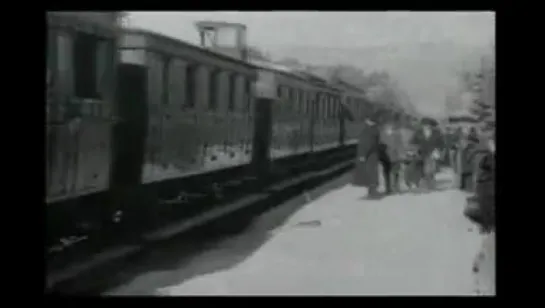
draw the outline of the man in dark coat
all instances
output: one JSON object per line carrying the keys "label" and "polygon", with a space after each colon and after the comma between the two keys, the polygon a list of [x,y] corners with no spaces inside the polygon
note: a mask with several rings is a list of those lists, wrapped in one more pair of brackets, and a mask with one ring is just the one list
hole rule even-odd
{"label": "man in dark coat", "polygon": [[488,142],[486,152],[479,161],[476,180],[476,188],[475,190],[478,203],[482,210],[483,216],[483,226],[484,230],[492,230],[495,226],[495,137],[492,137]]}
{"label": "man in dark coat", "polygon": [[383,173],[386,189],[386,193],[388,194],[399,191],[399,186],[400,182],[399,175],[401,168],[402,159],[405,151],[403,137],[397,123],[387,123],[380,132],[381,151],[379,153],[379,158],[383,168]]}
{"label": "man in dark coat", "polygon": [[379,160],[379,151],[380,133],[376,122],[369,118],[365,120],[365,124],[359,136],[353,183],[356,186],[368,187],[368,196],[372,198],[378,196],[378,190],[377,190],[379,182],[378,174]]}
{"label": "man in dark coat", "polygon": [[468,198],[468,202],[474,205],[471,207],[466,207],[464,214],[473,221],[479,224],[482,231],[487,232],[494,230],[495,226],[495,142],[495,138],[493,135],[487,142],[486,146],[483,150],[483,156],[482,154],[476,166],[475,195]]}
{"label": "man in dark coat", "polygon": [[439,133],[429,122],[423,121],[420,129],[415,134],[411,143],[417,147],[423,160],[423,172],[425,184],[427,189],[435,189],[435,174],[437,170],[436,162],[439,157],[439,152],[443,147],[443,139]]}
{"label": "man in dark coat", "polygon": [[480,142],[476,129],[472,127],[469,133],[465,139],[464,145],[460,153],[461,157],[460,176],[460,189],[465,191],[472,192],[474,189],[474,181],[475,171],[477,166],[477,162],[485,150]]}
{"label": "man in dark coat", "polygon": [[459,150],[460,146],[461,138],[463,137],[463,133],[460,127],[456,129],[451,131],[448,136],[446,143],[449,159],[449,164],[452,169],[456,174],[459,172],[457,162],[457,151]]}

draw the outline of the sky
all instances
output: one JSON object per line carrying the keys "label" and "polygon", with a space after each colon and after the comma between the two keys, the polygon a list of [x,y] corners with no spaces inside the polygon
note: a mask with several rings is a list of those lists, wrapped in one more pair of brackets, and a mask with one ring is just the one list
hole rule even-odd
{"label": "sky", "polygon": [[194,26],[194,21],[207,20],[238,22],[248,26],[248,44],[260,46],[279,45],[330,46],[345,47],[360,47],[377,46],[415,41],[435,41],[442,40],[455,41],[465,44],[473,44],[485,41],[492,41],[495,34],[495,14],[490,12],[349,12],[297,11],[241,12],[219,12],[208,11],[204,12],[130,12],[130,24],[136,27],[149,29],[181,39],[197,43],[197,33]]}
{"label": "sky", "polygon": [[[293,11],[242,12],[211,11],[201,12],[140,12],[129,12],[129,26],[148,29],[196,44],[198,44],[198,37],[194,22],[205,20],[236,22],[247,25],[248,44],[266,51],[274,51],[270,54],[275,58],[275,52],[285,47],[331,47],[357,50],[356,54],[364,50],[361,48],[411,46],[415,44],[430,43],[439,44],[448,50],[452,46],[471,50],[472,46],[490,46],[495,40],[495,12],[355,12]],[[444,83],[448,74],[452,75],[446,63],[450,56],[446,54],[443,60],[440,55],[430,56],[430,61],[437,59],[445,63],[430,63],[428,68],[434,71],[430,76],[419,76],[421,85],[415,85],[411,79],[400,75],[401,87],[405,87],[416,103],[418,109],[435,109],[434,114],[444,108],[436,105],[453,85],[434,85],[434,93],[425,94],[430,87],[427,83]],[[397,67],[412,63],[416,68],[421,62],[407,62],[387,61],[393,73]],[[395,56],[418,58],[426,60],[426,56],[404,55],[394,52]],[[358,57],[347,59],[356,64]],[[421,53],[422,49],[415,48],[416,52]],[[412,52],[410,47],[403,52]],[[419,100],[422,106],[418,107]]]}

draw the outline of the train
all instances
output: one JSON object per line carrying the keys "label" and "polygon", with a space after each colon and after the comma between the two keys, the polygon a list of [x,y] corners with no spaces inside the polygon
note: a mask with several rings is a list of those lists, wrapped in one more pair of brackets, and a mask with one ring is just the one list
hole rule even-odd
{"label": "train", "polygon": [[[245,57],[244,40],[245,27],[237,24],[235,48],[227,50],[195,45],[151,31],[125,28],[120,25],[115,12],[47,12],[46,181],[46,204],[52,207],[59,203],[77,200],[85,196],[107,193],[118,187],[130,190],[172,179],[191,177],[236,167],[246,167],[259,176],[264,176],[276,161],[306,154],[320,152],[356,143],[365,117],[384,107],[367,99],[364,90],[343,81],[333,83],[309,72]],[[226,23],[205,23],[199,25],[202,40],[205,32],[220,26],[227,27]]]}

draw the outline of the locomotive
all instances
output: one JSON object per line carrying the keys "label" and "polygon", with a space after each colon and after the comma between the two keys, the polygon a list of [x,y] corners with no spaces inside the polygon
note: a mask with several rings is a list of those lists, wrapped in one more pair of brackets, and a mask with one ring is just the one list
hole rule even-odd
{"label": "locomotive", "polygon": [[[264,177],[277,160],[324,151],[356,143],[363,117],[381,107],[366,100],[364,91],[345,82],[332,83],[303,70],[293,69],[267,62],[248,59],[245,47],[245,25],[207,22],[197,24],[201,39],[201,47],[151,31],[121,28],[113,12],[47,12],[47,52],[46,153],[46,205],[53,206],[59,203],[74,202],[86,196],[105,194],[118,189],[131,190],[172,179],[192,177],[237,167],[247,168],[258,176]],[[206,47],[205,40],[211,31],[218,38],[219,29],[228,29],[235,33],[235,42],[227,46],[213,43]]]}

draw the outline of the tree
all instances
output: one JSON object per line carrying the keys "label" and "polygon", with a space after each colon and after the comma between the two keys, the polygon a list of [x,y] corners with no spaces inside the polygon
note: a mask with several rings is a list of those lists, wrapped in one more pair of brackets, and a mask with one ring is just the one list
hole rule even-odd
{"label": "tree", "polygon": [[397,110],[410,115],[416,115],[416,109],[410,100],[409,94],[399,86],[395,79],[391,77],[389,73],[384,71],[377,71],[367,74],[361,69],[357,67],[346,65],[339,65],[329,68],[329,79],[333,81],[341,80],[364,89],[369,100],[388,106],[392,109]]}
{"label": "tree", "polygon": [[271,59],[271,57],[263,51],[253,46],[248,46],[247,49],[248,54],[247,55],[249,59],[265,61],[270,61]]}
{"label": "tree", "polygon": [[461,77],[461,81],[465,90],[472,94],[471,104],[468,111],[473,115],[478,122],[489,125],[495,125],[495,63],[494,54],[482,57],[480,64],[480,66],[473,71],[463,73]]}

